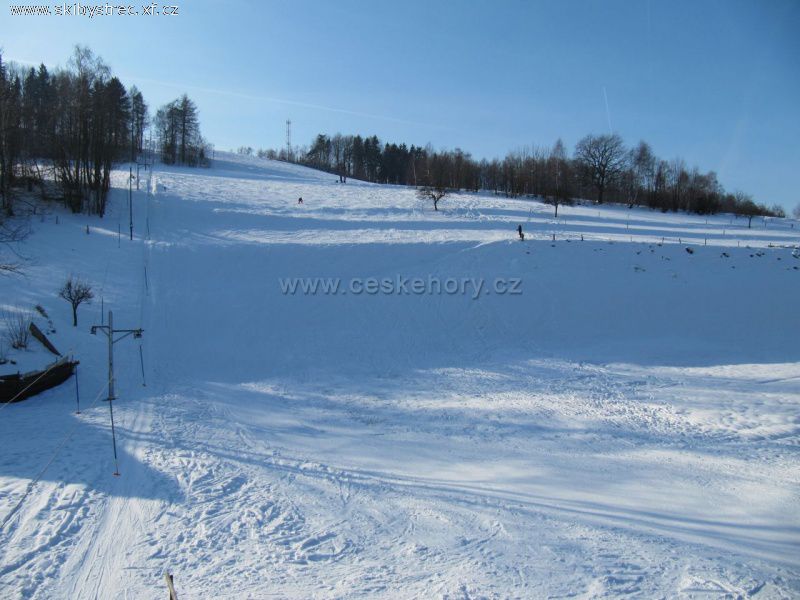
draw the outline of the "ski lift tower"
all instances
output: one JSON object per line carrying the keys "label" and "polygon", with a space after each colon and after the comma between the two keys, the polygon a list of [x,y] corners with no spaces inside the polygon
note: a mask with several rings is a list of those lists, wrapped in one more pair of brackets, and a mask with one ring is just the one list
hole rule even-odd
{"label": "ski lift tower", "polygon": [[[113,325],[113,314],[110,310],[108,313],[108,325],[93,325],[90,331],[92,335],[96,335],[97,331],[103,332],[108,337],[108,398],[111,422],[113,448],[114,452],[115,470],[113,475],[119,476],[118,462],[113,411],[113,402],[116,398],[114,384],[115,380],[114,373],[113,345],[117,342],[131,335],[135,338],[141,338],[143,333],[143,329],[115,329]],[[115,339],[115,334],[123,334],[121,335]]]}

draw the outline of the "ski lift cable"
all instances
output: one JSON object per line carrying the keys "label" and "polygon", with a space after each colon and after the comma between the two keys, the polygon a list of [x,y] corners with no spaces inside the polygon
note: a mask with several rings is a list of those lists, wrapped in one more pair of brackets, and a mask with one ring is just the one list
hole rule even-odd
{"label": "ski lift cable", "polygon": [[[34,479],[29,482],[25,492],[15,506],[7,514],[0,525],[0,532],[4,529],[6,525],[21,507],[35,486],[39,481],[61,451],[70,440],[81,423],[81,421],[77,421],[61,441],[47,462],[37,474]],[[88,409],[93,408],[107,388],[109,383],[107,381],[100,389]]]}

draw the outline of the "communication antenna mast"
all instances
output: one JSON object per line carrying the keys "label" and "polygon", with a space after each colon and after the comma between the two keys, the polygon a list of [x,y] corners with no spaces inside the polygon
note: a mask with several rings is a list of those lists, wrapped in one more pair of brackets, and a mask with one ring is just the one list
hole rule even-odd
{"label": "communication antenna mast", "polygon": [[290,161],[292,160],[291,132],[291,120],[286,120],[286,134],[287,156],[287,160]]}

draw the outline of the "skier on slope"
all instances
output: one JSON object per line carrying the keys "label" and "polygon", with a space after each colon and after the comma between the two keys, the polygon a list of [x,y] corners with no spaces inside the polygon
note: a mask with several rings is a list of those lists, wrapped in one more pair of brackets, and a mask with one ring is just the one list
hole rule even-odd
{"label": "skier on slope", "polygon": [[517,230],[520,240],[524,241],[525,237],[522,229],[522,225],[520,224],[517,229]]}
{"label": "skier on slope", "polygon": [[303,204],[303,200],[301,196],[298,200],[298,204]]}

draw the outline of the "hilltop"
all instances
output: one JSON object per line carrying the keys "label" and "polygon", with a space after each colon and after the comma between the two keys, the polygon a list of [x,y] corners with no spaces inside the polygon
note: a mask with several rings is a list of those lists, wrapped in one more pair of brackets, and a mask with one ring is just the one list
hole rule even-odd
{"label": "hilltop", "polygon": [[[26,276],[0,278],[4,310],[44,308],[54,323],[53,343],[79,358],[82,412],[76,416],[73,381],[20,404],[0,405],[0,519],[22,502],[0,534],[0,595],[7,597],[158,597],[164,570],[174,573],[179,592],[187,597],[505,597],[726,594],[777,597],[800,594],[798,462],[800,226],[790,219],[712,217],[593,205],[551,207],[535,199],[451,192],[435,212],[408,187],[362,183],[287,163],[219,153],[208,170],[157,165],[134,194],[134,241],[127,240],[127,165],[114,172],[106,217],[71,215],[53,206],[31,218],[32,233],[22,247]],[[121,327],[144,327],[144,338],[117,344],[115,411],[121,476],[115,479],[105,391],[106,345],[88,329],[103,319],[101,305]],[[55,295],[69,273],[92,282],[96,299],[79,310],[79,328],[72,328],[69,305]],[[415,293],[397,280],[484,282],[480,293]],[[341,283],[336,293],[282,293],[294,278]],[[33,348],[8,354],[22,368],[32,368],[48,358]],[[352,281],[394,282],[376,293],[354,292]],[[497,281],[516,286],[521,293],[498,293]]]}

